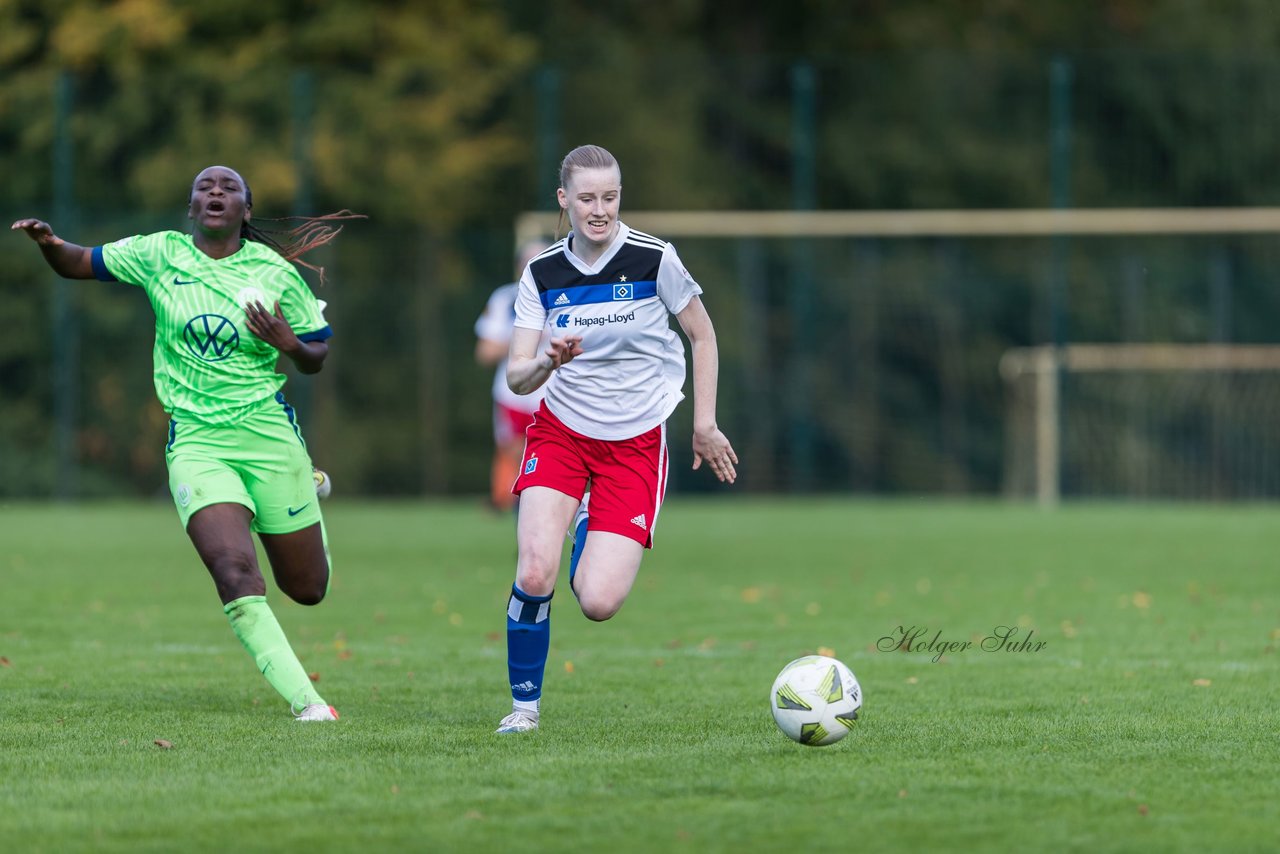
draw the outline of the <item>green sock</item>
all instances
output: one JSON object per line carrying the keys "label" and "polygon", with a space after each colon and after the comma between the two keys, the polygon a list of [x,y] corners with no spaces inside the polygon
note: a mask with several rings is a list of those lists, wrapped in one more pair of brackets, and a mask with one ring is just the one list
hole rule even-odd
{"label": "green sock", "polygon": [[263,596],[245,596],[226,604],[224,610],[236,635],[253,658],[258,668],[278,693],[288,701],[295,712],[311,704],[324,703],[290,646],[278,622]]}

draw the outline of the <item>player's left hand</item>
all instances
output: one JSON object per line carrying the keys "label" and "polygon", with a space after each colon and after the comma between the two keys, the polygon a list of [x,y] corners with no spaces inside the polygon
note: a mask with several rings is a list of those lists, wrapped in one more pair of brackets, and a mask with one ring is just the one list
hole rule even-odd
{"label": "player's left hand", "polygon": [[736,471],[734,467],[739,461],[727,437],[716,427],[712,427],[694,431],[693,440],[694,461],[692,467],[696,471],[705,459],[719,481],[733,484],[736,479]]}
{"label": "player's left hand", "polygon": [[274,303],[274,314],[268,311],[259,300],[245,305],[247,324],[250,330],[259,338],[282,352],[289,352],[296,349],[301,343],[284,317],[279,301]]}

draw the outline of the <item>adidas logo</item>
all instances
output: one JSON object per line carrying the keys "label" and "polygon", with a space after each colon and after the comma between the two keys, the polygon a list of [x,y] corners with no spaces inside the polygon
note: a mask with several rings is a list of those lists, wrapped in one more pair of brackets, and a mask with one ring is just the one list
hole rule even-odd
{"label": "adidas logo", "polygon": [[629,520],[634,524],[647,531],[647,526],[646,519],[644,514],[641,514]]}
{"label": "adidas logo", "polygon": [[570,301],[566,293],[562,292],[558,298],[554,301],[554,305],[566,305],[570,303]]}
{"label": "adidas logo", "polygon": [[529,680],[521,683],[512,685],[511,687],[513,691],[527,693],[536,690],[537,686]]}

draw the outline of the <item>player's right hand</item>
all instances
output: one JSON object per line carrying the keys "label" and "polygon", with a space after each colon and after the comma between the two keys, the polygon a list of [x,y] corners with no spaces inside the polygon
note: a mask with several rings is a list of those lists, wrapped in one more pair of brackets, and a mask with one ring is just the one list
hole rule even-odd
{"label": "player's right hand", "polygon": [[63,241],[55,236],[50,225],[43,221],[32,218],[18,220],[12,224],[11,230],[22,230],[39,245],[55,245]]}
{"label": "player's right hand", "polygon": [[550,338],[548,349],[544,352],[551,360],[550,370],[554,370],[566,364],[575,357],[584,353],[581,344],[584,339],[580,336],[566,336],[562,338]]}

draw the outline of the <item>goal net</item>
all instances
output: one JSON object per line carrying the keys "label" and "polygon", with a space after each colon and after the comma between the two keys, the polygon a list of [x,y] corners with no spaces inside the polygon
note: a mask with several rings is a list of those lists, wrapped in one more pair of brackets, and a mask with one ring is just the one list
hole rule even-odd
{"label": "goal net", "polygon": [[1011,349],[999,362],[1006,389],[1005,493],[1011,497],[1036,497],[1041,503],[1052,504],[1063,495],[1098,497],[1253,499],[1280,497],[1280,346],[1115,344]]}

